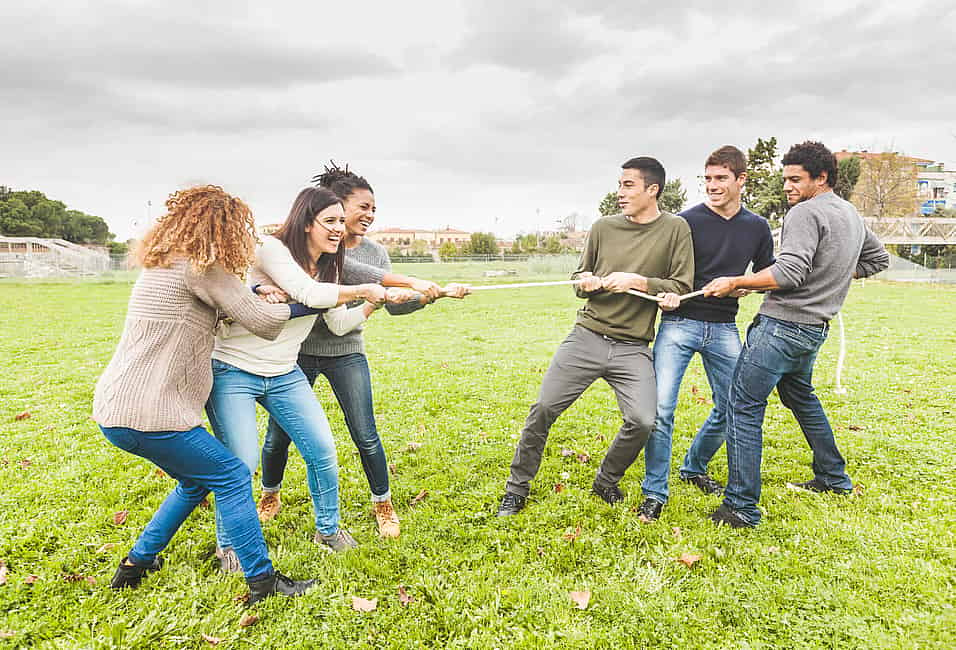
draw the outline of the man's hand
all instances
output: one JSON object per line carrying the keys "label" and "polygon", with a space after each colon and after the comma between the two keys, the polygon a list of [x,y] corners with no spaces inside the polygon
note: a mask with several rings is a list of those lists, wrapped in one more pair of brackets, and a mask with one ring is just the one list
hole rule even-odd
{"label": "man's hand", "polygon": [[678,294],[670,292],[662,292],[656,296],[663,299],[659,304],[660,310],[667,312],[677,309],[680,305],[680,297]]}
{"label": "man's hand", "polygon": [[646,290],[646,277],[635,273],[618,272],[614,272],[604,277],[603,284],[603,288],[608,291],[614,293],[623,293],[631,289],[634,289],[642,291]]}
{"label": "man's hand", "polygon": [[729,294],[730,297],[737,298],[741,298],[746,296],[753,292],[747,289],[736,289]]}
{"label": "man's hand", "polygon": [[724,297],[729,295],[736,290],[736,282],[737,278],[733,277],[720,277],[713,280],[703,287],[704,295],[708,297]]}
{"label": "man's hand", "polygon": [[285,303],[289,302],[289,297],[287,293],[277,286],[271,285],[258,285],[256,288],[256,292],[262,299],[271,304]]}
{"label": "man's hand", "polygon": [[578,287],[581,291],[588,292],[594,292],[602,289],[604,278],[599,276],[595,276],[590,272],[583,272],[579,274],[577,279],[580,280]]}
{"label": "man's hand", "polygon": [[443,288],[442,293],[443,296],[452,298],[461,299],[470,294],[471,290],[470,286],[458,283],[450,283]]}
{"label": "man's hand", "polygon": [[437,283],[416,278],[411,278],[411,288],[424,296],[424,301],[430,303],[441,296],[441,288]]}
{"label": "man's hand", "polygon": [[386,302],[398,304],[404,303],[417,298],[420,294],[411,289],[395,287],[386,288]]}

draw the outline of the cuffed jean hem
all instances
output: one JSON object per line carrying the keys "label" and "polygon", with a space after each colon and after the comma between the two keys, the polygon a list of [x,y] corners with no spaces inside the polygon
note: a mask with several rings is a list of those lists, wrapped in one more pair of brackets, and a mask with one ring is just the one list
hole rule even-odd
{"label": "cuffed jean hem", "polygon": [[373,493],[371,493],[371,499],[373,503],[380,503],[388,501],[391,499],[391,494],[390,490],[382,495],[376,495]]}

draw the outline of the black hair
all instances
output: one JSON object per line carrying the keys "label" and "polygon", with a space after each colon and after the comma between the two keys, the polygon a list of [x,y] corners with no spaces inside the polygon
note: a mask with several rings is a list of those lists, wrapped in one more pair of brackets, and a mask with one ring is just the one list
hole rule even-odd
{"label": "black hair", "polygon": [[343,201],[357,190],[365,189],[374,194],[372,187],[365,178],[349,170],[347,163],[343,169],[331,160],[329,165],[324,166],[324,172],[313,177],[312,182],[323,188],[329,189]]}
{"label": "black hair", "polygon": [[337,283],[344,263],[344,247],[340,245],[336,253],[332,254],[324,253],[315,261],[310,258],[308,252],[306,227],[313,226],[317,215],[323,210],[332,205],[341,204],[341,199],[327,188],[309,188],[302,189],[297,196],[284,223],[273,235],[287,247],[298,264],[308,273],[313,262],[317,269],[316,276],[320,282]]}
{"label": "black hair", "polygon": [[834,154],[822,143],[813,141],[807,141],[801,144],[793,145],[782,160],[782,165],[801,165],[813,179],[819,178],[823,171],[827,173],[826,183],[832,188],[836,185],[838,176],[838,165]]}
{"label": "black hair", "polygon": [[659,161],[654,158],[645,156],[632,158],[622,164],[622,169],[634,169],[640,172],[646,188],[656,183],[658,187],[656,198],[659,198],[663,191],[666,179],[665,169]]}

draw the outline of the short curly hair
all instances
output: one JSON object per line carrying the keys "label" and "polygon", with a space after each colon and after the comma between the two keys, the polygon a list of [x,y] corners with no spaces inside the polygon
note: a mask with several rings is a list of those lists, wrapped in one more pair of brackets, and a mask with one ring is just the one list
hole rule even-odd
{"label": "short curly hair", "polygon": [[836,185],[838,176],[838,166],[834,154],[822,143],[814,141],[807,141],[801,144],[794,144],[782,159],[782,165],[800,165],[806,170],[811,178],[819,178],[823,172],[827,173],[826,182],[831,188]]}
{"label": "short curly hair", "polygon": [[167,213],[160,217],[140,243],[137,253],[138,262],[145,268],[169,267],[176,258],[185,258],[195,272],[202,273],[214,264],[219,264],[229,273],[242,277],[255,258],[255,247],[258,241],[254,219],[250,209],[242,200],[227,193],[220,186],[204,185],[173,192],[166,201]]}

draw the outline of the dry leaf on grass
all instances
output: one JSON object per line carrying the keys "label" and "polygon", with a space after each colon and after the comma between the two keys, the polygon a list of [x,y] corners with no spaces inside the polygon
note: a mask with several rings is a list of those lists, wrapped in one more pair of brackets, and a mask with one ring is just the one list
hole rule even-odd
{"label": "dry leaf on grass", "polygon": [[411,501],[409,505],[414,506],[424,500],[428,495],[427,489],[422,489]]}
{"label": "dry leaf on grass", "polygon": [[675,538],[679,540],[683,539],[682,538],[682,531],[680,527],[676,526],[672,528],[672,533]]}
{"label": "dry leaf on grass", "polygon": [[676,561],[684,564],[688,567],[692,567],[695,563],[702,559],[702,555],[683,552],[676,560]]}
{"label": "dry leaf on grass", "polygon": [[4,561],[0,560],[0,585],[6,584],[8,577],[8,569]]}
{"label": "dry leaf on grass", "polygon": [[255,624],[259,621],[259,617],[257,615],[249,613],[245,613],[242,617],[239,622],[239,627],[248,627]]}
{"label": "dry leaf on grass", "polygon": [[591,592],[587,590],[581,591],[569,591],[569,597],[578,609],[587,609],[591,595]]}
{"label": "dry leaf on grass", "polygon": [[201,635],[202,639],[209,643],[211,645],[218,645],[223,639],[203,633]]}
{"label": "dry leaf on grass", "polygon": [[566,448],[562,448],[560,453],[562,457],[570,457],[575,455],[575,452],[571,449]]}
{"label": "dry leaf on grass", "polygon": [[125,523],[127,519],[128,514],[128,510],[122,510],[117,512],[113,514],[112,520],[115,525],[121,525]]}
{"label": "dry leaf on grass", "polygon": [[28,467],[32,465],[32,461],[29,459],[22,459],[20,462],[20,468],[24,468]]}
{"label": "dry leaf on grass", "polygon": [[405,450],[408,451],[415,451],[421,448],[422,447],[422,443],[413,441],[408,443]]}
{"label": "dry leaf on grass", "polygon": [[163,469],[159,469],[161,468],[156,468],[154,473],[156,477],[163,478],[167,476]]}
{"label": "dry leaf on grass", "polygon": [[33,574],[29,574],[26,578],[25,577],[24,584],[31,585],[35,583],[40,579],[38,575]]}
{"label": "dry leaf on grass", "polygon": [[27,419],[31,417],[31,413],[27,411],[25,411],[15,416],[15,420],[17,421],[21,421]]}
{"label": "dry leaf on grass", "polygon": [[395,463],[392,463],[388,465],[389,472],[393,475],[397,475],[397,467]]}
{"label": "dry leaf on grass", "polygon": [[415,598],[408,594],[404,586],[399,585],[398,590],[398,596],[400,604],[405,607],[415,602]]}
{"label": "dry leaf on grass", "polygon": [[199,507],[204,509],[208,509],[210,508],[210,504],[208,500],[208,498],[203,498],[203,500],[199,503]]}
{"label": "dry leaf on grass", "polygon": [[16,634],[16,632],[10,631],[0,630],[0,639],[8,639],[13,638]]}
{"label": "dry leaf on grass", "polygon": [[576,458],[580,463],[585,464],[589,462],[590,458],[588,454],[584,452],[581,452],[576,455]]}
{"label": "dry leaf on grass", "polygon": [[563,539],[573,543],[576,539],[580,537],[582,530],[580,524],[571,532],[566,532],[562,537]]}
{"label": "dry leaf on grass", "polygon": [[353,610],[361,612],[369,612],[374,611],[377,607],[377,598],[369,599],[353,596],[351,605]]}
{"label": "dry leaf on grass", "polygon": [[861,496],[864,492],[865,488],[860,484],[856,484],[853,488],[852,493],[857,496]]}
{"label": "dry leaf on grass", "polygon": [[556,483],[553,488],[555,493],[561,493],[564,489],[564,485],[560,483]]}
{"label": "dry leaf on grass", "polygon": [[115,548],[116,544],[114,543],[105,543],[95,551],[99,554],[107,552]]}

